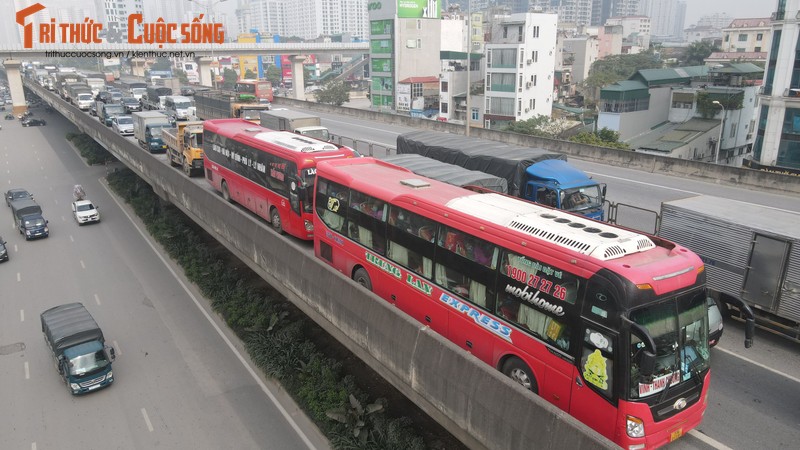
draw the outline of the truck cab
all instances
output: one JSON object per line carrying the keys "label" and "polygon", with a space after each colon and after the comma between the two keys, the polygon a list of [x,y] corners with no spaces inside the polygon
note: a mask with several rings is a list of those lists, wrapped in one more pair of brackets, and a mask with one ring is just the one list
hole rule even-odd
{"label": "truck cab", "polygon": [[41,213],[30,214],[21,216],[18,227],[19,232],[25,237],[26,241],[29,240],[39,238],[45,238],[49,236],[49,232],[48,221],[43,217]]}
{"label": "truck cab", "polygon": [[174,120],[188,120],[190,116],[191,100],[190,98],[183,96],[166,96],[164,99],[164,109],[166,114]]}
{"label": "truck cab", "polygon": [[554,159],[537,162],[526,169],[527,178],[523,197],[527,200],[582,215],[595,220],[604,221],[605,217],[603,206],[606,190],[606,184],[598,183],[590,178],[583,172],[573,167],[564,160]]}

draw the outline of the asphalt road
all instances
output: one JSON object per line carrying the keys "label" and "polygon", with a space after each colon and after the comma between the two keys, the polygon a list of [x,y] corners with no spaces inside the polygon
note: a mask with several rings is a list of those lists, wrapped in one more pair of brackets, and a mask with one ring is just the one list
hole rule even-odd
{"label": "asphalt road", "polygon": [[[219,387],[228,383],[227,370],[220,381],[216,379],[217,372],[236,366],[235,361],[216,365],[215,361],[229,361],[224,347],[219,349],[220,355],[207,356],[206,338],[216,342],[215,332],[201,318],[186,305],[189,301],[165,272],[163,265],[149,256],[153,253],[136,233],[129,221],[122,218],[122,213],[94,180],[104,174],[103,169],[87,169],[61,139],[67,126],[63,119],[53,119],[54,126],[19,131],[49,141],[43,145],[53,146],[64,167],[51,173],[65,173],[57,188],[49,194],[60,202],[58,209],[65,217],[50,218],[54,235],[42,242],[20,243],[8,239],[10,244],[45,245],[58,239],[61,227],[74,229],[74,236],[105,236],[103,256],[85,257],[110,283],[101,282],[98,276],[88,277],[88,282],[75,283],[71,275],[80,276],[84,271],[79,264],[64,262],[74,274],[59,277],[65,285],[75,284],[76,297],[81,296],[104,327],[112,329],[123,353],[116,365],[117,385],[88,397],[104,398],[122,390],[136,366],[131,360],[135,357],[151,369],[167,372],[158,379],[185,378],[187,367],[193,375],[189,386],[202,392],[223,392]],[[796,407],[800,402],[800,345],[758,330],[754,348],[744,349],[741,325],[728,321],[722,341],[712,352],[712,378],[707,413],[701,426],[667,448],[674,449],[709,449],[794,448],[799,437],[800,413]],[[573,160],[576,165],[609,184],[609,195],[613,200],[655,209],[661,201],[689,196],[701,193],[760,203],[779,208],[800,211],[800,202],[795,198],[613,167]],[[253,409],[269,407],[267,399],[250,385],[223,401],[225,409],[234,426],[225,426],[226,430],[237,430],[234,437],[227,435],[227,442],[238,442],[239,430],[247,436],[237,448],[249,448],[249,442],[261,447],[264,441],[285,449],[274,440],[262,441],[264,433],[245,418]],[[123,430],[126,442],[134,442],[130,448],[147,448],[152,441],[140,440],[139,434],[150,437],[140,409],[160,411],[137,396],[120,419],[116,409],[107,428],[126,426]],[[339,135],[358,135],[362,139],[374,138],[390,143],[406,129],[334,117],[323,116],[323,123]],[[84,185],[91,198],[102,206],[103,223],[79,228],[69,221],[69,205],[72,185],[79,182]],[[6,327],[20,328],[18,311],[32,298],[14,279],[16,271],[3,264],[0,268],[0,286],[13,285],[15,294],[26,299],[10,311],[6,300],[0,306],[4,310],[0,345],[31,341],[10,337]],[[175,419],[169,412],[157,415],[164,422],[166,417],[178,423],[160,430],[170,437],[162,441],[171,444],[180,440],[171,433],[171,427],[190,427],[186,424],[207,421],[203,408],[206,403],[176,410],[159,402],[163,395],[172,395],[172,388],[168,392],[146,396],[147,400],[174,414],[190,414],[184,421]],[[48,399],[68,397],[47,357],[43,343],[36,346],[41,374],[53,392]],[[28,356],[23,356],[32,349],[0,357],[0,369],[9,379],[20,378],[23,370],[18,367]],[[115,312],[106,312],[121,294],[131,299],[124,303],[124,314],[140,314],[147,319],[115,322]],[[161,364],[151,367],[154,354],[165,364],[175,349],[182,355],[172,370],[161,369]],[[14,396],[13,404],[41,422],[41,405],[30,411],[31,405]],[[22,164],[35,173],[43,164],[35,158],[21,156]],[[55,183],[51,180],[39,184],[24,184],[36,193],[45,192]],[[59,258],[73,252],[78,256],[92,252],[74,250],[75,244],[69,242]],[[99,286],[111,291],[102,292],[101,306],[91,301]],[[158,346],[157,342],[167,342],[167,349],[145,356],[140,355]],[[138,337],[141,325],[152,329],[152,339]],[[25,321],[37,320],[35,315],[51,303],[43,302]],[[39,341],[38,325],[26,331]],[[212,436],[197,440],[212,444],[217,433],[208,432]],[[105,261],[121,259],[124,267],[118,267]],[[14,447],[36,439],[27,436]],[[13,251],[12,263],[16,264],[19,251]],[[22,151],[31,140],[23,139]],[[204,184],[203,179],[195,178],[195,183]],[[56,208],[47,204],[45,212]],[[161,286],[164,292],[151,292]],[[53,295],[52,288],[42,295]],[[251,393],[255,398],[244,400]],[[136,344],[128,349],[130,341]],[[22,169],[14,165],[15,172]],[[71,403],[85,400],[73,399]],[[74,301],[75,297],[63,301]]]}
{"label": "asphalt road", "polygon": [[[49,121],[46,127],[22,128],[18,121],[4,121],[0,133],[0,191],[19,186],[32,191],[49,221],[50,238],[27,242],[13,229],[10,209],[0,207],[0,232],[9,245],[11,261],[0,264],[0,377],[3,381],[0,397],[0,447],[7,449],[54,448],[85,449],[109,448],[130,449],[327,449],[328,444],[318,431],[279,390],[256,375],[229,341],[236,342],[205,306],[205,301],[177,273],[181,272],[161,256],[142,232],[142,227],[113,198],[99,180],[106,174],[106,167],[87,167],[63,137],[74,128],[58,115],[49,115],[36,111]],[[76,301],[84,303],[104,330],[107,342],[117,348],[114,385],[82,397],[72,397],[59,377],[41,332],[38,314],[51,306]],[[71,217],[72,186],[81,183],[90,199],[100,206],[102,222],[79,227]]]}

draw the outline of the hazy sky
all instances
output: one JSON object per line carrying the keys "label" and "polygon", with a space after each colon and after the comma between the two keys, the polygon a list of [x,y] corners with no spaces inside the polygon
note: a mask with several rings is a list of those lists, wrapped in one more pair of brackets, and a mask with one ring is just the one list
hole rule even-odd
{"label": "hazy sky", "polygon": [[734,18],[745,18],[768,17],[774,12],[777,4],[777,0],[687,0],[687,15],[685,23],[687,27],[695,23],[701,16],[711,14],[724,12]]}

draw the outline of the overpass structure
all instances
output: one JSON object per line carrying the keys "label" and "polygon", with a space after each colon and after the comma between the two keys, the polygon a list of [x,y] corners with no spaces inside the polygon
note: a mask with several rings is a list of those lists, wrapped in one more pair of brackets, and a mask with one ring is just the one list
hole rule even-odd
{"label": "overpass structure", "polygon": [[[275,55],[288,55],[292,65],[292,78],[293,86],[305,86],[302,64],[308,54],[361,54],[369,51],[369,42],[357,43],[249,43],[197,44],[169,44],[167,48],[156,48],[157,44],[149,46],[124,43],[116,44],[109,43],[97,44],[38,44],[33,48],[25,48],[20,45],[0,44],[0,56],[6,69],[15,113],[25,109],[25,102],[22,86],[20,69],[21,61],[39,58],[58,57],[126,58],[132,60],[136,71],[138,66],[143,72],[144,58],[167,57],[194,57],[198,63],[200,76],[200,85],[213,86],[211,74],[211,64],[214,57],[242,54]],[[304,101],[305,95],[304,89],[294,89],[294,98]]]}
{"label": "overpass structure", "polygon": [[393,385],[468,447],[476,449],[568,448],[597,449],[618,448],[609,441],[540,397],[536,396],[444,338],[314,257],[306,246],[293,239],[277,235],[270,226],[242,209],[230,204],[203,182],[190,179],[161,159],[143,150],[133,141],[121,136],[92,117],[31,81],[27,87],[149,183],[160,197],[180,209],[274,287],[324,329]]}

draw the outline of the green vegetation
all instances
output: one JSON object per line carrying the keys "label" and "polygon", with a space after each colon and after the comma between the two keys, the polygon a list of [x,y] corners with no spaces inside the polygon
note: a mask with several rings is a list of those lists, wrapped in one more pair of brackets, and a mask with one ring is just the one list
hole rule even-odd
{"label": "green vegetation", "polygon": [[720,49],[710,42],[702,41],[698,41],[690,44],[683,57],[681,66],[697,66],[704,65],[706,58],[716,51],[720,51]]}
{"label": "green vegetation", "polygon": [[78,149],[82,157],[85,158],[88,164],[93,165],[103,164],[117,160],[112,154],[86,134],[80,133],[67,133],[66,138],[69,141]]}
{"label": "green vegetation", "polygon": [[350,100],[349,93],[349,88],[343,81],[333,81],[325,84],[318,90],[313,93],[319,103],[325,103],[337,106],[341,106]]}
{"label": "green vegetation", "polygon": [[623,149],[628,149],[630,148],[628,144],[619,141],[619,133],[608,128],[604,128],[596,132],[582,132],[570,138],[569,141],[604,147]]}
{"label": "green vegetation", "polygon": [[585,86],[595,90],[616,82],[627,79],[640,70],[646,69],[661,68],[663,64],[657,58],[652,51],[635,54],[612,55],[596,61],[592,65],[588,76],[584,82]]}
{"label": "green vegetation", "polygon": [[556,120],[544,115],[538,115],[524,121],[518,121],[512,122],[503,130],[505,131],[547,138],[556,139],[569,127],[567,122],[562,120]]}
{"label": "green vegetation", "polygon": [[129,169],[111,174],[107,179],[111,188],[129,204],[146,225],[149,232],[184,270],[186,277],[198,286],[215,311],[225,319],[229,326],[243,341],[254,362],[269,376],[279,381],[311,419],[315,421],[336,449],[413,450],[426,448],[422,438],[412,428],[410,418],[390,418],[385,398],[370,399],[354,376],[345,372],[343,364],[320,350],[321,345],[331,352],[342,354],[342,348],[330,346],[332,339],[250,270],[172,205],[162,203],[147,184]]}

